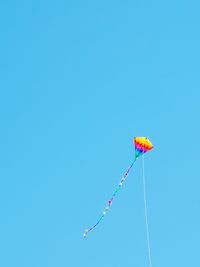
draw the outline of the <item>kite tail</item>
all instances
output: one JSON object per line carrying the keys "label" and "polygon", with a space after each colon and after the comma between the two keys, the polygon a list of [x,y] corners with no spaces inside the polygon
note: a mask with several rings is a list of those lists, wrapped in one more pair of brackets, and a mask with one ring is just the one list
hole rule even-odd
{"label": "kite tail", "polygon": [[95,225],[88,229],[86,229],[83,235],[84,237],[85,238],[89,232],[93,230],[101,221],[106,214],[110,208],[117,194],[121,188],[126,179],[126,178],[128,175],[131,169],[135,163],[137,159],[136,157],[134,160],[128,168],[127,170],[121,179],[119,184],[118,185],[118,186],[114,192],[112,196],[108,201],[106,206],[101,216]]}

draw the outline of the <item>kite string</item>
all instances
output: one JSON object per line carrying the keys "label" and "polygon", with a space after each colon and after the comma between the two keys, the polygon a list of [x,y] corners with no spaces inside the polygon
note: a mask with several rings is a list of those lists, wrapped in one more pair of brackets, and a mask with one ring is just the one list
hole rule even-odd
{"label": "kite string", "polygon": [[149,266],[152,267],[151,253],[150,240],[149,228],[148,219],[147,205],[146,192],[146,183],[144,167],[144,155],[143,153],[142,160],[142,168],[143,184],[143,188],[144,204],[145,216],[146,232],[147,242],[148,252]]}

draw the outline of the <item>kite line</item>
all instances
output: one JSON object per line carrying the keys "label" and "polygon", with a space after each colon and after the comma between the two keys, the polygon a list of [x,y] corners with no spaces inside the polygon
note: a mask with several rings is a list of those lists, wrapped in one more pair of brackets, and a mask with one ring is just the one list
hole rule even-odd
{"label": "kite line", "polygon": [[148,254],[149,266],[152,267],[151,253],[150,240],[149,228],[148,219],[147,205],[146,190],[146,183],[144,167],[144,154],[142,157],[142,169],[143,185],[143,189],[144,205],[145,218],[146,230],[147,246],[148,250]]}

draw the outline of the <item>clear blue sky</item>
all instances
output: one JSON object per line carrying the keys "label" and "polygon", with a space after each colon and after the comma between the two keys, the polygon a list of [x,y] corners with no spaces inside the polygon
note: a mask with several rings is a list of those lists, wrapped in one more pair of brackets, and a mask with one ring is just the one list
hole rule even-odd
{"label": "clear blue sky", "polygon": [[120,194],[102,224],[86,239],[82,238],[83,230],[95,223],[119,180],[133,158],[134,152],[132,140],[134,136],[148,136],[156,148],[145,156],[149,220],[153,267],[177,267],[200,266],[199,246],[200,234],[200,217],[199,208],[200,198],[199,143],[200,125],[199,121],[200,109],[200,32],[199,1],[72,1],[52,1],[37,0],[33,1],[0,1],[0,124],[0,267],[133,267],[148,267],[142,189],[141,160],[136,164]]}

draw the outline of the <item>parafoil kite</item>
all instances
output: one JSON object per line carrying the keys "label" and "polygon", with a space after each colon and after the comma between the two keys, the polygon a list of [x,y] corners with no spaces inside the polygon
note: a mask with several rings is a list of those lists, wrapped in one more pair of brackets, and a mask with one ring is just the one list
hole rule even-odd
{"label": "parafoil kite", "polygon": [[117,194],[121,188],[127,177],[131,169],[135,163],[137,159],[145,153],[153,149],[153,146],[149,139],[146,137],[135,137],[134,139],[135,151],[135,155],[134,160],[128,168],[127,170],[121,179],[117,187],[112,196],[108,201],[106,206],[102,214],[96,224],[94,225],[90,228],[85,230],[83,236],[86,237],[88,233],[94,229],[101,221],[104,217],[110,208]]}

